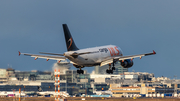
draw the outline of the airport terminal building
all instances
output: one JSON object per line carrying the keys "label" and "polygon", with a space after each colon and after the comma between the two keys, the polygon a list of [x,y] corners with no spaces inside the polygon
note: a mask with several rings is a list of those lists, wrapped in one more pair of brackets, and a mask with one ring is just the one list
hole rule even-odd
{"label": "airport terminal building", "polygon": [[[123,72],[123,74],[98,74],[94,73],[90,74],[85,71],[84,74],[77,74],[77,70],[65,70],[67,71],[61,73],[60,76],[60,91],[62,92],[66,92],[71,96],[75,95],[79,95],[86,94],[84,95],[102,94],[103,92],[107,92],[113,96],[116,97],[121,97],[126,94],[154,94],[171,93],[175,93],[173,92],[179,93],[180,89],[180,81],[178,80],[171,80],[167,78],[163,77],[155,78],[153,73],[133,72]],[[7,68],[9,69],[0,69],[0,92],[6,91],[7,92],[12,92],[13,90],[17,91],[20,87],[22,91],[27,94],[36,94],[40,92],[54,92],[55,90],[54,80],[55,80],[54,72],[46,71],[39,71],[35,70],[31,71],[17,71],[11,68]]]}

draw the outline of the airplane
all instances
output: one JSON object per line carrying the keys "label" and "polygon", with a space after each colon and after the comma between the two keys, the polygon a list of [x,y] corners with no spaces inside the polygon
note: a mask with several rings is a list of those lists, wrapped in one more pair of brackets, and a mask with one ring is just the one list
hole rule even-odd
{"label": "airplane", "polygon": [[[129,68],[133,66],[133,59],[139,57],[140,59],[144,56],[147,56],[156,54],[156,53],[153,49],[153,52],[144,54],[132,55],[127,56],[123,56],[122,50],[118,46],[114,45],[107,45],[98,47],[94,47],[90,48],[82,49],[77,48],[77,47],[72,37],[68,27],[67,24],[62,24],[63,29],[64,33],[67,50],[67,52],[64,52],[64,54],[53,53],[39,52],[41,54],[45,54],[47,55],[42,55],[23,53],[19,52],[19,56],[22,54],[28,56],[34,57],[35,59],[35,60],[39,58],[43,58],[47,59],[47,62],[49,59],[56,60],[60,63],[62,60],[66,60],[69,59],[72,64],[77,68],[80,68],[77,71],[78,74],[84,74],[84,72],[82,69],[82,68],[87,67],[97,66],[109,65],[109,69],[106,70],[106,73],[111,74],[113,74],[113,70],[115,70],[115,63],[119,61],[122,67],[127,68]],[[112,63],[112,67],[111,65]]]}

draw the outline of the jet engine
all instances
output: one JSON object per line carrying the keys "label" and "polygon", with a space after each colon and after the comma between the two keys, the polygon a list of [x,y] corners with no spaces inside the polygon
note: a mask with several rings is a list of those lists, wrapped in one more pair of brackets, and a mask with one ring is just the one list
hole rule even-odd
{"label": "jet engine", "polygon": [[127,68],[129,68],[133,66],[133,61],[131,59],[127,59],[123,61],[121,60],[120,62],[122,67]]}

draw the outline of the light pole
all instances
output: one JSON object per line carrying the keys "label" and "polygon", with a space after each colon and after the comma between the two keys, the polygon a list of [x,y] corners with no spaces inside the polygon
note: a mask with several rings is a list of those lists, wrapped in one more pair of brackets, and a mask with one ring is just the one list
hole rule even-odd
{"label": "light pole", "polygon": [[66,77],[66,94],[67,92],[67,73],[65,77]]}
{"label": "light pole", "polygon": [[13,101],[15,101],[15,93],[16,89],[11,89],[13,92]]}

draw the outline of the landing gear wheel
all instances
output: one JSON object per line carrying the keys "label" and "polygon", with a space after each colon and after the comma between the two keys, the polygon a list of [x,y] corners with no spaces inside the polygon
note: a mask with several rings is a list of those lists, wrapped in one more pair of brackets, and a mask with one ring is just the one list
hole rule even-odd
{"label": "landing gear wheel", "polygon": [[80,70],[77,70],[77,73],[80,74]]}
{"label": "landing gear wheel", "polygon": [[106,73],[110,74],[109,73],[109,70],[107,68]]}
{"label": "landing gear wheel", "polygon": [[84,74],[84,71],[82,70],[77,70],[77,73],[80,74]]}
{"label": "landing gear wheel", "polygon": [[106,73],[111,74],[113,74],[113,70],[108,70],[107,68]]}
{"label": "landing gear wheel", "polygon": [[115,67],[112,67],[112,70],[115,70]]}
{"label": "landing gear wheel", "polygon": [[113,74],[113,70],[109,70],[111,74]]}
{"label": "landing gear wheel", "polygon": [[82,75],[83,73],[84,75],[84,71],[82,70],[80,70]]}

